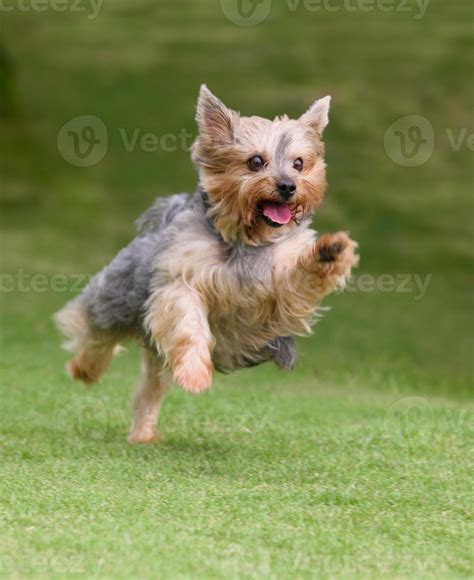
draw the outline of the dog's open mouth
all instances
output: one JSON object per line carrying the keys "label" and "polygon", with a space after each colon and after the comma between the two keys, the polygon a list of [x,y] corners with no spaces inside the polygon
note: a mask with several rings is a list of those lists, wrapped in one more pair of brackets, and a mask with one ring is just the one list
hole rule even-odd
{"label": "dog's open mouth", "polygon": [[286,203],[282,203],[271,201],[264,201],[261,206],[262,216],[265,222],[272,227],[277,228],[289,223],[292,218],[292,213],[290,205]]}

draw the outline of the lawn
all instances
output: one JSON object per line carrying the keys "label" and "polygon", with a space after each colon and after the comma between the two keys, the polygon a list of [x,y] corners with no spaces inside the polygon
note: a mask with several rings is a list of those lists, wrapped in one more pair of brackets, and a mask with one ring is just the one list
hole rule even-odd
{"label": "lawn", "polygon": [[[454,148],[449,137],[472,133],[470,3],[431,1],[422,19],[406,11],[315,11],[274,1],[267,21],[244,28],[226,19],[218,1],[117,1],[103,4],[95,20],[76,12],[14,10],[3,14],[2,42],[14,59],[16,112],[0,120],[1,246],[0,577],[169,578],[471,577],[472,573],[472,485],[474,418],[472,395],[472,152],[464,139]],[[98,386],[88,390],[68,379],[63,370],[66,359],[50,316],[133,236],[133,221],[157,196],[195,188],[195,178],[186,146],[153,150],[126,147],[132,135],[194,133],[194,104],[201,81],[243,114],[301,114],[317,96],[333,95],[331,119],[326,135],[329,193],[313,224],[320,232],[347,229],[360,244],[361,264],[349,291],[326,300],[330,308],[309,339],[298,339],[300,355],[296,370],[286,374],[269,365],[215,378],[213,390],[196,398],[174,388],[164,403],[160,424],[163,441],[155,446],[132,447],[127,444],[130,389],[139,368],[136,348],[130,344]],[[95,115],[108,127],[108,148],[102,161],[89,167],[72,166],[58,153],[57,136],[64,124],[78,115]],[[406,115],[423,115],[434,129],[434,154],[422,165],[408,167],[394,163],[384,148],[384,134],[393,122]]]}

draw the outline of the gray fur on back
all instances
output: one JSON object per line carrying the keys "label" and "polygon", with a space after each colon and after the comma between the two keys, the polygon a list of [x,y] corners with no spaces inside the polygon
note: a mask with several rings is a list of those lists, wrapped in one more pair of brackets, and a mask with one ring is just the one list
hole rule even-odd
{"label": "gray fur on back", "polygon": [[[173,224],[179,215],[179,226],[190,222],[201,223],[210,236],[219,236],[205,215],[205,198],[199,190],[193,198],[185,193],[176,194],[166,198],[157,198],[154,203],[137,221],[137,236],[130,244],[120,251],[112,261],[92,279],[79,298],[86,309],[92,324],[99,331],[110,332],[122,336],[137,334],[142,337],[147,345],[152,347],[152,342],[146,334],[143,323],[145,305],[150,294],[154,263],[158,254],[166,249],[171,242],[176,228]],[[237,260],[241,265],[237,271],[240,281],[243,285],[250,278],[264,281],[267,261],[256,259],[259,250],[237,246],[229,246],[226,251],[230,261]],[[262,351],[260,363],[273,358],[280,368],[291,369],[297,356],[292,337],[277,337]]]}
{"label": "gray fur on back", "polygon": [[84,291],[82,297],[86,304],[88,313],[93,324],[99,330],[115,332],[119,334],[138,333],[143,336],[144,332],[142,323],[144,315],[144,307],[149,295],[153,272],[153,264],[157,255],[164,250],[169,242],[166,235],[166,230],[176,216],[183,211],[191,202],[190,196],[184,192],[165,198],[157,198],[155,203],[136,221],[138,236],[127,246],[101,271],[94,277]]}
{"label": "gray fur on back", "polygon": [[144,236],[151,232],[158,232],[166,227],[170,223],[171,223],[178,213],[182,212],[185,207],[189,204],[190,196],[186,193],[179,193],[166,198],[160,197],[156,198],[154,204],[139,217],[136,222],[138,236]]}

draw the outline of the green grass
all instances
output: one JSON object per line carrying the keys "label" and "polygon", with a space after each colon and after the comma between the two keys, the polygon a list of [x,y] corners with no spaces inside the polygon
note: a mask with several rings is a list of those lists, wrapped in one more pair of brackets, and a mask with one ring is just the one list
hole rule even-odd
{"label": "green grass", "polygon": [[[127,446],[129,392],[138,368],[136,348],[118,358],[100,384],[89,391],[68,380],[63,371],[66,354],[60,351],[50,317],[72,294],[41,288],[1,292],[0,517],[0,577],[88,577],[372,578],[465,577],[472,575],[472,312],[472,151],[450,149],[445,128],[471,130],[470,3],[432,0],[420,21],[403,12],[288,12],[285,3],[274,2],[267,22],[244,29],[225,20],[218,1],[104,2],[97,20],[72,12],[4,12],[2,40],[16,63],[16,116],[0,120],[1,226],[2,272],[44,276],[91,274],[103,265],[133,236],[133,220],[156,196],[194,188],[195,178],[187,151],[126,152],[118,128],[158,134],[194,131],[193,111],[199,83],[204,82],[226,102],[248,114],[300,114],[318,95],[333,94],[333,110],[326,137],[330,192],[314,224],[321,231],[348,229],[360,243],[362,260],[358,274],[432,277],[423,298],[415,292],[349,292],[327,300],[333,308],[320,322],[313,337],[299,341],[300,361],[294,373],[280,373],[270,365],[216,378],[214,390],[196,398],[174,389],[166,399],[160,423],[165,442],[148,448]],[[109,148],[103,161],[87,169],[69,166],[56,151],[57,132],[69,119],[82,114],[98,115],[109,128]],[[437,142],[431,160],[417,168],[399,167],[383,151],[383,133],[396,118],[411,114],[424,115],[433,125]]]}

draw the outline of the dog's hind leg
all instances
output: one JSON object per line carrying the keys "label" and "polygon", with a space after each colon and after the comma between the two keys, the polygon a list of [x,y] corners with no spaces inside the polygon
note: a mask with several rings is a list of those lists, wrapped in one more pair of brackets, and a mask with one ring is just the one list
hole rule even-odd
{"label": "dog's hind leg", "polygon": [[67,369],[72,378],[76,380],[80,380],[86,384],[95,384],[105,372],[109,366],[113,356],[116,351],[114,343],[93,341],[83,347],[77,354],[67,365]]}
{"label": "dog's hind leg", "polygon": [[67,350],[75,351],[76,355],[67,365],[67,369],[72,378],[82,381],[87,384],[92,384],[98,381],[100,377],[107,369],[114,355],[119,349],[116,338],[93,329],[83,306],[77,299],[68,304],[54,316],[57,327],[67,339],[63,346]]}
{"label": "dog's hind leg", "polygon": [[152,443],[156,438],[156,425],[162,401],[165,394],[169,387],[169,383],[163,373],[163,365],[157,354],[143,347],[142,352],[141,372],[135,390],[133,397],[133,418],[130,433],[127,440],[131,443]]}

